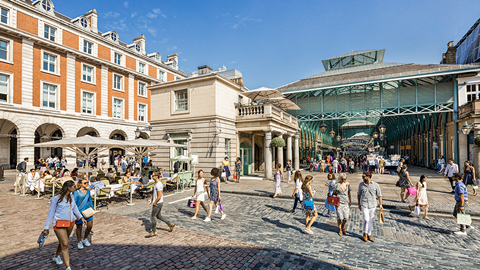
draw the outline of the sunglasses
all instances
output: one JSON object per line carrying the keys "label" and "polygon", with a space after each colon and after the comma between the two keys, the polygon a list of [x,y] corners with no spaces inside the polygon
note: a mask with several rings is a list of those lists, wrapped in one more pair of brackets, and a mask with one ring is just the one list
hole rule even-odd
{"label": "sunglasses", "polygon": [[88,184],[88,182],[82,182],[83,186],[84,185]]}

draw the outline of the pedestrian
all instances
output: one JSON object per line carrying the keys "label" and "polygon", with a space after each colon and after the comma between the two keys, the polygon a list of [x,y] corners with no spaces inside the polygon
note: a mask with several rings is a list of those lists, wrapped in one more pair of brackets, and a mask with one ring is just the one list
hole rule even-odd
{"label": "pedestrian", "polygon": [[71,270],[68,249],[69,244],[68,241],[74,226],[76,220],[80,220],[85,224],[87,223],[79,211],[76,204],[74,202],[74,198],[72,194],[76,189],[74,181],[66,181],[63,185],[59,195],[53,197],[50,202],[50,206],[44,228],[43,233],[46,237],[49,233],[50,224],[53,223],[53,228],[59,242],[53,259],[58,266],[64,263],[59,255],[61,253],[65,262],[66,270]]}
{"label": "pedestrian", "polygon": [[[208,215],[205,219],[204,221],[210,223],[211,219],[212,210],[214,203],[216,207],[219,207],[219,202],[221,201],[220,190],[220,180],[219,178],[220,172],[218,168],[212,168],[211,172],[212,178],[210,182],[210,198]],[[226,215],[223,211],[219,211],[222,215],[221,220],[225,219]]]}
{"label": "pedestrian", "polygon": [[199,210],[199,205],[202,205],[203,209],[208,213],[208,211],[204,203],[206,195],[208,194],[208,189],[206,184],[206,180],[203,178],[203,174],[204,174],[203,170],[199,170],[198,172],[198,176],[192,197],[193,199],[194,195],[196,198],[195,213],[193,217],[190,219],[197,219],[197,215]]}
{"label": "pedestrian", "polygon": [[300,170],[296,170],[298,171],[295,171],[294,179],[295,185],[294,193],[291,196],[295,198],[293,208],[294,209],[290,212],[294,213],[297,207],[297,203],[303,201],[303,194],[302,190],[303,178],[301,173]]}
{"label": "pedestrian", "polygon": [[312,172],[314,168],[314,164],[315,164],[313,159],[309,161],[311,162],[310,163],[309,168],[310,172]]}
{"label": "pedestrian", "polygon": [[473,187],[478,185],[475,174],[475,169],[471,163],[470,161],[465,161],[464,165],[464,169],[463,182],[465,185],[465,186],[472,185],[473,191],[473,195],[476,196],[477,194],[477,192],[475,188]]}
{"label": "pedestrian", "polygon": [[443,173],[445,165],[445,160],[443,156],[442,156],[438,159],[437,163],[437,167],[438,173]]}
{"label": "pedestrian", "polygon": [[27,161],[28,163],[29,159],[27,156],[23,161],[18,164],[16,170],[17,168],[17,173],[18,175],[15,181],[14,187],[16,187],[20,188],[22,184],[21,180],[25,177],[26,177]]}
{"label": "pedestrian", "polygon": [[379,172],[380,174],[384,174],[385,172],[385,161],[383,157],[380,157],[379,162]]}
{"label": "pedestrian", "polygon": [[420,179],[416,186],[417,190],[417,191],[414,202],[417,204],[414,206],[410,206],[410,211],[412,212],[416,206],[420,207],[424,207],[424,219],[429,220],[430,220],[427,215],[428,209],[429,207],[427,193],[427,185],[426,180],[427,182],[427,177],[425,174],[421,175]]}
{"label": "pedestrian", "polygon": [[398,185],[401,189],[400,198],[401,199],[400,201],[404,203],[407,203],[408,201],[407,199],[409,195],[408,190],[408,188],[412,187],[413,185],[409,176],[407,169],[408,168],[406,164],[404,164],[401,168],[400,172],[399,173],[400,178],[398,181]]}
{"label": "pedestrian", "polygon": [[458,165],[454,163],[453,159],[449,159],[448,163],[444,171],[444,178],[447,177],[448,177],[449,180],[451,185],[452,190],[451,193],[455,193],[455,183],[453,179],[453,174],[455,173],[459,173]]}
{"label": "pedestrian", "polygon": [[332,162],[333,169],[332,170],[333,173],[338,173],[338,166],[339,164],[337,159],[335,158]]}
{"label": "pedestrian", "polygon": [[[89,181],[85,179],[83,179],[77,182],[77,189],[74,193],[74,200],[78,209],[80,213],[90,208],[93,210],[94,208],[91,196],[90,190],[88,189]],[[88,240],[88,237],[92,229],[93,225],[93,215],[85,219],[86,223],[86,228],[83,240],[82,239],[82,235],[83,221],[79,220],[75,221],[76,227],[76,234],[78,242],[77,246],[80,250],[84,248],[84,246],[88,247],[92,246]]]}
{"label": "pedestrian", "polygon": [[163,206],[163,185],[160,179],[158,173],[151,176],[155,182],[153,190],[152,200],[149,200],[148,205],[149,207],[152,206],[151,219],[152,227],[152,231],[145,237],[148,238],[156,236],[156,218],[166,223],[169,227],[169,232],[172,232],[174,228],[174,223],[170,223],[166,218],[161,215],[161,211]]}
{"label": "pedestrian", "polygon": [[309,176],[306,176],[303,182],[301,187],[303,194],[303,198],[304,198],[303,202],[304,212],[306,216],[305,221],[305,233],[312,235],[313,233],[312,229],[311,231],[311,226],[318,216],[318,214],[315,206],[313,202],[313,198],[316,192],[316,190],[311,187],[311,183],[313,182],[313,178],[311,175],[307,175]]}
{"label": "pedestrian", "polygon": [[66,168],[67,164],[67,161],[65,157],[62,157],[61,160],[61,166],[62,168]]}
{"label": "pedestrian", "polygon": [[352,174],[354,173],[355,165],[354,161],[351,159],[349,159],[349,173]]}
{"label": "pedestrian", "polygon": [[371,235],[375,213],[377,205],[377,198],[380,205],[379,205],[381,212],[383,209],[382,200],[382,196],[380,186],[375,182],[371,180],[372,174],[369,172],[364,172],[362,176],[363,182],[360,182],[358,189],[357,195],[358,207],[362,212],[363,216],[363,239],[365,242],[370,241],[375,242]]}
{"label": "pedestrian", "polygon": [[48,156],[47,160],[46,158],[47,165],[49,170],[52,169],[52,162],[53,160],[51,156]]}
{"label": "pedestrian", "polygon": [[222,163],[223,169],[225,173],[225,181],[228,181],[231,174],[230,172],[229,165],[229,158],[227,157],[225,157],[223,162]]}
{"label": "pedestrian", "polygon": [[[462,183],[462,179],[461,174],[457,173],[453,173],[452,177],[456,184],[455,185],[455,199],[456,203],[454,208],[453,215],[456,219],[458,213],[465,214],[465,209],[467,205],[468,201],[468,195],[467,188],[463,182]],[[454,233],[458,235],[468,235],[466,234],[475,228],[472,226],[460,224],[460,230]]]}
{"label": "pedestrian", "polygon": [[236,183],[239,183],[240,181],[240,175],[243,169],[242,168],[242,163],[239,156],[238,158],[237,156],[236,160],[235,165]]}
{"label": "pedestrian", "polygon": [[281,164],[277,163],[276,168],[277,169],[275,175],[274,174],[275,184],[275,194],[273,195],[273,199],[274,198],[279,195],[282,195],[282,192],[280,184],[281,184],[283,177],[283,173],[281,169]]}
{"label": "pedestrian", "polygon": [[401,158],[398,163],[396,170],[397,170],[397,173],[400,173],[401,169],[405,162],[404,158]]}
{"label": "pedestrian", "polygon": [[320,170],[323,174],[325,171],[326,163],[325,159],[322,159],[320,165]]}
{"label": "pedestrian", "polygon": [[105,167],[106,163],[104,159],[102,157],[100,164],[101,162],[101,167],[102,171],[105,171]]}
{"label": "pedestrian", "polygon": [[374,163],[375,168],[374,172],[377,173],[379,173],[379,168],[380,170],[379,163],[379,157],[377,156],[375,156]]}
{"label": "pedestrian", "polygon": [[346,157],[342,157],[341,161],[342,171],[343,172],[345,172],[346,174],[347,168],[347,162],[345,158]]}
{"label": "pedestrian", "polygon": [[340,183],[336,189],[337,195],[340,201],[339,206],[335,206],[335,209],[337,217],[337,223],[339,230],[338,235],[342,236],[346,234],[347,222],[349,218],[350,209],[351,203],[351,191],[350,184],[347,180],[347,175],[343,172],[340,176]]}
{"label": "pedestrian", "polygon": [[327,209],[327,213],[324,213],[323,216],[328,217],[330,217],[330,213],[335,211],[335,207],[332,205],[328,204],[328,197],[332,196],[334,191],[336,187],[335,174],[333,173],[329,173],[327,177],[330,182],[324,184],[328,187],[327,199],[325,202],[325,208]]}
{"label": "pedestrian", "polygon": [[286,166],[287,182],[288,183],[290,183],[290,179],[292,174],[292,166],[290,158],[289,160],[287,160]]}

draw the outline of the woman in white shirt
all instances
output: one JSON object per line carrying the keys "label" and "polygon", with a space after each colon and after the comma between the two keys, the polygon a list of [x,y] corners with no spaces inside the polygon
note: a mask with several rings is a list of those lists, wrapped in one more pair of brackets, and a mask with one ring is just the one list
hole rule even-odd
{"label": "woman in white shirt", "polygon": [[[27,180],[25,183],[28,188],[29,186],[30,191],[44,192],[44,184],[43,180],[41,180],[39,175],[36,171],[35,169],[31,169],[27,176]],[[37,181],[40,181],[40,184],[39,182]]]}
{"label": "woman in white shirt", "polygon": [[301,203],[303,200],[303,196],[301,188],[303,183],[303,178],[301,172],[298,170],[297,170],[294,175],[295,185],[295,189],[293,194],[292,195],[295,199],[293,208],[291,212],[294,213],[297,207],[297,204],[300,200]]}
{"label": "woman in white shirt", "polygon": [[191,218],[192,220],[197,219],[197,215],[199,210],[199,205],[202,205],[203,209],[208,213],[208,211],[205,204],[204,205],[205,197],[208,196],[208,188],[206,184],[206,180],[203,178],[203,174],[204,174],[203,170],[199,170],[198,173],[198,177],[196,181],[196,184],[192,198],[195,196],[196,198],[195,213],[193,217]]}

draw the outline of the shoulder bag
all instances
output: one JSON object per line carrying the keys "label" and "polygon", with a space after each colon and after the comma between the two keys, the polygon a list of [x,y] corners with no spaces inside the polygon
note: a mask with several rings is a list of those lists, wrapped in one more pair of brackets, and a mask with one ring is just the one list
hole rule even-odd
{"label": "shoulder bag", "polygon": [[470,215],[467,214],[457,213],[457,224],[470,226],[472,222]]}
{"label": "shoulder bag", "polygon": [[384,224],[385,222],[384,218],[384,214],[383,211],[379,211],[379,222],[380,224]]}
{"label": "shoulder bag", "polygon": [[329,196],[327,200],[327,204],[333,205],[335,206],[339,206],[340,202],[340,198],[334,195],[335,196]]}
{"label": "shoulder bag", "polygon": [[[314,210],[314,202],[312,197],[311,200],[304,200],[304,210]],[[305,192],[304,190],[305,194],[307,191],[307,187],[309,186],[305,187]]]}
{"label": "shoulder bag", "polygon": [[70,220],[66,221],[68,220],[57,220],[56,225],[55,223],[55,227],[60,228],[66,228],[70,227],[71,223],[72,223],[71,220],[72,206],[72,202],[70,202]]}
{"label": "shoulder bag", "polygon": [[[84,218],[87,219],[91,217],[95,214],[95,211],[90,207],[89,207],[81,212]],[[88,198],[90,195],[88,189],[86,193],[81,205],[88,202]],[[82,191],[77,191],[80,192]]]}

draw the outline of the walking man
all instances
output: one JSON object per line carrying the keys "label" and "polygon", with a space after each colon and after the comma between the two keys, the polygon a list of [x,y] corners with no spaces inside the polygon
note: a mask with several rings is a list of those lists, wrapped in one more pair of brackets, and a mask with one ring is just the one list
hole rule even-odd
{"label": "walking man", "polygon": [[27,165],[28,160],[29,162],[29,158],[27,157],[23,159],[25,160],[21,162],[17,165],[18,176],[17,178],[14,186],[20,187],[20,183],[21,179],[23,179],[26,175],[25,176]]}
{"label": "walking man", "polygon": [[166,218],[161,215],[161,212],[163,204],[163,185],[159,178],[159,174],[155,174],[151,176],[155,182],[153,193],[153,197],[151,201],[149,201],[148,206],[150,206],[153,204],[151,215],[152,230],[151,233],[146,236],[146,238],[156,236],[156,219],[162,220],[164,222],[169,226],[169,232],[172,232],[175,225],[174,224],[169,222]]}
{"label": "walking man", "polygon": [[448,164],[444,172],[444,177],[448,177],[449,180],[451,185],[452,190],[451,193],[455,193],[455,183],[453,179],[453,174],[458,173],[459,173],[458,166],[456,163],[455,165],[453,159],[449,159]]}
{"label": "walking man", "polygon": [[369,172],[364,172],[362,176],[363,181],[359,184],[357,196],[358,206],[362,212],[363,216],[363,239],[365,242],[370,241],[375,242],[371,234],[375,215],[375,211],[377,206],[377,198],[378,198],[380,210],[383,210],[381,189],[379,185],[371,180],[372,174]]}
{"label": "walking man", "polygon": [[[453,178],[456,184],[455,185],[455,200],[456,202],[455,207],[453,212],[453,216],[456,218],[457,217],[457,213],[465,214],[465,210],[468,200],[468,193],[467,188],[463,182],[462,179],[461,174],[457,173],[453,173]],[[465,225],[462,224],[459,231],[455,232],[456,235],[468,235],[466,234],[475,228],[473,226]]]}

